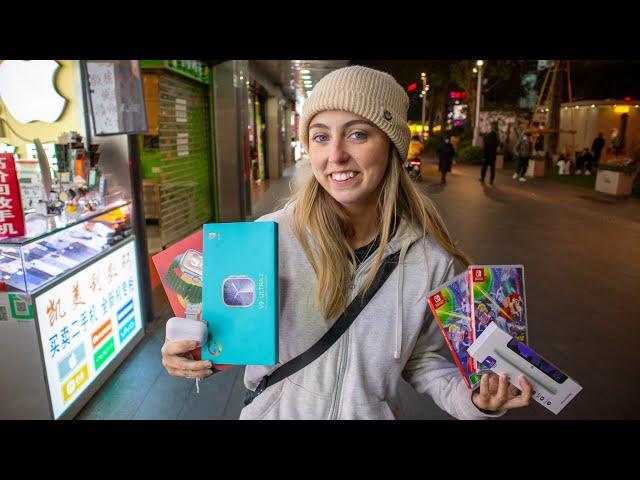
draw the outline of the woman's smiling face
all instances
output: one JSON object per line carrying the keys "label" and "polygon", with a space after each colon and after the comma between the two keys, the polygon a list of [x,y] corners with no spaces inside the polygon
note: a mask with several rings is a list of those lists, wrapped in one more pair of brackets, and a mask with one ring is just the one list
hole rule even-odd
{"label": "woman's smiling face", "polygon": [[390,141],[387,135],[371,122],[351,112],[331,110],[318,113],[310,122],[309,133],[309,155],[314,174],[319,183],[335,200],[347,207],[369,204],[383,179],[389,159]]}

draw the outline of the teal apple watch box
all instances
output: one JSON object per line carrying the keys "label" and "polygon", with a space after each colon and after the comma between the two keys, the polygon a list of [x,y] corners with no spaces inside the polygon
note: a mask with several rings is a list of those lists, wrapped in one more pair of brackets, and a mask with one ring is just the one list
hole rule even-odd
{"label": "teal apple watch box", "polygon": [[207,322],[208,332],[207,343],[202,346],[202,358],[219,364],[238,365],[274,365],[278,363],[278,226],[276,222],[209,223],[204,225],[203,238],[202,319]]}

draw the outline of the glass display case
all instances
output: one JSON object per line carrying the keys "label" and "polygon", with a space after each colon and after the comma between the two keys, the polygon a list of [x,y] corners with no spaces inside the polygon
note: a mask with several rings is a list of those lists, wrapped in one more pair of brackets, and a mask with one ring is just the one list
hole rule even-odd
{"label": "glass display case", "polygon": [[15,398],[30,399],[12,407],[12,412],[29,411],[19,418],[72,418],[109,374],[143,336],[136,240],[131,223],[131,202],[120,200],[92,211],[75,215],[31,215],[26,219],[28,235],[22,238],[0,239],[0,319],[4,325],[0,346],[5,352],[16,350],[11,356],[20,364],[31,368],[15,368],[9,364],[1,365],[4,386],[13,391]]}
{"label": "glass display case", "polygon": [[121,200],[112,203],[100,209],[77,215],[44,215],[32,214],[27,216],[26,222],[28,235],[24,237],[0,239],[0,291],[5,292],[32,295],[60,277],[70,273],[90,260],[98,256],[132,235],[130,208],[130,201]]}

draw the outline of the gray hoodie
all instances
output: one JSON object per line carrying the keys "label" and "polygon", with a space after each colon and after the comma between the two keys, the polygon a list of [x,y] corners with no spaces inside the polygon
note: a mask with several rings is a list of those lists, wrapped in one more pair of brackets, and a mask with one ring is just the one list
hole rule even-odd
{"label": "gray hoodie", "polygon": [[[401,375],[419,392],[429,394],[440,408],[459,419],[481,419],[500,415],[485,415],[471,402],[471,392],[466,386],[456,366],[438,352],[446,350],[444,339],[428,307],[426,294],[454,276],[453,258],[430,238],[420,238],[403,219],[385,251],[385,256],[400,250],[399,264],[377,293],[342,337],[324,354],[302,370],[269,387],[241,411],[240,419],[394,419],[397,415],[396,392]],[[276,221],[279,225],[279,270],[280,292],[279,343],[280,365],[310,348],[328,329],[337,318],[324,319],[316,299],[317,279],[301,245],[291,229],[285,209],[261,217],[256,221]],[[348,297],[349,302],[356,296],[370,269],[374,259],[372,254],[356,269]],[[254,391],[263,376],[278,367],[247,366],[245,373],[245,386]]]}

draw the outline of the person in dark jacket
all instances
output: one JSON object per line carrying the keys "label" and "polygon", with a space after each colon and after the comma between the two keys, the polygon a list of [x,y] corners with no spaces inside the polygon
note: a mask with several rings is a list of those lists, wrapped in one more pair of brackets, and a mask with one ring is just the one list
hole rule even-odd
{"label": "person in dark jacket", "polygon": [[442,175],[441,181],[441,185],[446,185],[446,174],[451,171],[452,166],[452,162],[455,155],[455,150],[448,137],[445,137],[443,142],[438,148],[436,153],[437,153],[439,160],[439,170]]}
{"label": "person in dark jacket", "polygon": [[600,132],[597,138],[594,139],[592,144],[591,151],[593,152],[594,162],[594,166],[597,170],[602,150],[604,149],[605,143],[602,132]]}
{"label": "person in dark jacket", "polygon": [[526,182],[525,175],[528,168],[529,158],[530,160],[532,151],[531,136],[529,132],[525,132],[514,148],[514,152],[518,161],[518,168],[516,173],[514,173],[513,178],[517,179],[521,182]]}
{"label": "person in dark jacket", "polygon": [[481,170],[480,182],[484,183],[487,167],[491,169],[490,183],[492,186],[495,178],[495,166],[497,154],[497,150],[500,144],[499,139],[494,126],[491,131],[484,136],[484,155]]}
{"label": "person in dark jacket", "polygon": [[580,162],[581,166],[580,168],[584,167],[584,175],[591,175],[591,172],[594,167],[595,160],[593,155],[591,153],[588,148],[585,148],[580,158]]}

